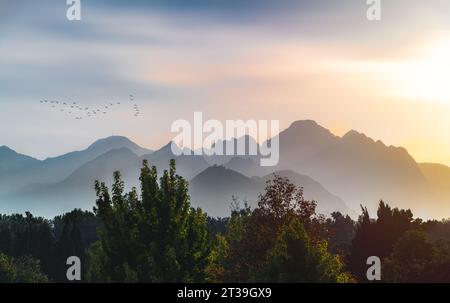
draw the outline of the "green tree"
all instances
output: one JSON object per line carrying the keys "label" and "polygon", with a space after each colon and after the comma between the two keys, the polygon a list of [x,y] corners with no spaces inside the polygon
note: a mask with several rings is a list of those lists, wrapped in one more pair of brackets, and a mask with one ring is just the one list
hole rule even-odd
{"label": "green tree", "polygon": [[[52,278],[57,282],[67,282],[66,273],[67,267],[66,262],[69,256],[76,256],[81,259],[81,264],[85,264],[85,249],[82,240],[81,232],[78,226],[78,222],[81,220],[82,212],[75,210],[62,216],[63,227],[61,232],[55,245],[53,267]],[[82,269],[82,274],[85,272]]]}
{"label": "green tree", "polygon": [[325,221],[322,216],[315,214],[316,202],[304,199],[302,189],[295,186],[286,178],[276,176],[271,180],[267,182],[265,193],[260,196],[257,208],[252,211],[248,206],[234,211],[227,226],[227,232],[225,236],[219,236],[218,245],[215,251],[215,258],[211,267],[211,273],[217,274],[216,280],[228,282],[298,282],[302,281],[315,282],[345,282],[352,281],[351,277],[344,269],[344,265],[338,256],[330,254],[327,249],[327,231]]}
{"label": "green tree", "polygon": [[[175,160],[171,160],[169,170],[165,170],[159,182],[156,167],[149,167],[147,161],[143,162],[140,178],[141,184],[141,193],[140,198],[135,187],[128,193],[124,195],[124,183],[121,179],[119,171],[115,173],[111,194],[105,184],[97,182],[95,186],[97,193],[97,205],[93,212],[102,219],[103,227],[99,233],[100,245],[95,245],[88,253],[90,267],[88,271],[88,277],[95,277],[103,281],[122,282],[197,282],[205,280],[205,269],[208,264],[210,248],[206,223],[206,215],[199,209],[195,209],[190,206],[190,198],[188,194],[188,184],[182,177],[176,174]],[[94,259],[99,262],[94,266]]]}
{"label": "green tree", "polygon": [[40,262],[38,260],[28,256],[23,256],[16,259],[10,257],[4,254],[0,253],[0,283],[44,283],[48,282],[47,276],[41,272]]}
{"label": "green tree", "polygon": [[53,234],[51,221],[40,217],[35,217],[30,213],[26,211],[25,215],[20,214],[8,215],[0,215],[0,251],[15,258],[23,256],[30,256],[39,260],[43,270],[47,273],[51,272],[52,268],[53,256],[55,239]]}
{"label": "green tree", "polygon": [[347,257],[349,255],[352,243],[354,232],[355,223],[349,215],[344,216],[339,212],[333,212],[330,218],[327,219],[327,227],[330,233],[330,251],[334,253],[339,253]]}
{"label": "green tree", "polygon": [[428,239],[428,235],[421,230],[412,230],[406,232],[398,241],[395,245],[392,253],[385,261],[383,266],[384,280],[388,282],[450,282],[450,242],[444,241],[439,241],[433,242]]}
{"label": "green tree", "polygon": [[283,227],[275,245],[268,253],[267,261],[262,265],[262,269],[256,275],[256,280],[263,282],[276,282],[280,283],[289,282],[301,283],[322,282],[334,283],[339,282],[344,283],[353,281],[353,277],[344,271],[344,265],[339,256],[329,253],[327,249],[327,241],[323,240],[319,242],[313,243],[299,219],[295,218],[289,224]]}
{"label": "green tree", "polygon": [[396,242],[405,232],[418,226],[420,222],[413,219],[413,213],[409,210],[404,210],[396,208],[392,209],[389,205],[382,201],[380,201],[377,213],[377,219],[375,220],[370,218],[367,208],[362,208],[362,214],[359,218],[356,228],[355,235],[352,242],[349,264],[353,274],[361,281],[366,281],[366,272],[367,268],[366,261],[369,256],[377,256],[383,260],[390,255]]}

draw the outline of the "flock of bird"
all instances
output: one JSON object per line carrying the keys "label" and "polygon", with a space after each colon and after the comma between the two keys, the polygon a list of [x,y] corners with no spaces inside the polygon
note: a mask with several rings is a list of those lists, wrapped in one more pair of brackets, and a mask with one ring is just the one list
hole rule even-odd
{"label": "flock of bird", "polygon": [[[98,117],[108,114],[110,110],[119,105],[121,105],[121,102],[110,102],[100,106],[87,106],[80,104],[76,102],[67,102],[63,101],[51,100],[44,99],[39,102],[44,105],[50,106],[50,108],[59,112],[67,114],[74,118],[75,120],[79,120]],[[133,115],[136,117],[140,116],[141,112],[138,105],[134,100],[134,95],[130,93],[129,98],[130,103],[133,104]]]}

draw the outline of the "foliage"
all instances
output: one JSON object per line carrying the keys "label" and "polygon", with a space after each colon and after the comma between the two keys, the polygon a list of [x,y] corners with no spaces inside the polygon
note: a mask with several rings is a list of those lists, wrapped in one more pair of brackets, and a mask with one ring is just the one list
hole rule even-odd
{"label": "foliage", "polygon": [[384,281],[393,282],[446,282],[450,281],[450,242],[431,242],[423,231],[419,230],[411,230],[404,234],[395,245],[391,256],[387,258],[383,268],[385,273]]}
{"label": "foliage", "polygon": [[275,245],[268,253],[267,261],[263,264],[261,269],[257,276],[257,280],[263,282],[294,282],[298,283],[321,282],[352,282],[353,280],[349,274],[344,271],[344,265],[339,256],[330,254],[327,249],[327,241],[322,241],[315,243],[312,242],[301,222],[298,218],[294,218],[289,224],[283,227]]}
{"label": "foliage", "polygon": [[[176,174],[175,163],[172,159],[169,171],[165,170],[159,182],[156,167],[149,167],[145,160],[140,175],[141,187],[141,198],[134,187],[129,193],[124,194],[124,185],[119,172],[115,172],[111,195],[105,184],[96,182],[97,200],[96,215],[102,220],[103,228],[100,232],[100,244],[89,251],[88,255],[91,259],[89,263],[88,276],[111,282],[197,282],[205,280],[205,269],[208,263],[210,250],[206,220],[206,216],[201,210],[190,207],[190,200],[187,189],[187,182],[180,176]],[[94,260],[101,260],[97,264]]]}
{"label": "foliage", "polygon": [[411,211],[391,207],[381,200],[376,219],[372,219],[365,207],[356,223],[347,215],[335,211],[328,219],[316,213],[316,202],[304,199],[302,188],[296,186],[287,179],[275,175],[267,184],[264,193],[260,195],[257,207],[252,210],[245,202],[241,209],[238,199],[233,197],[234,208],[229,218],[209,218],[202,211],[191,207],[187,181],[176,174],[175,162],[171,161],[169,170],[164,171],[159,179],[156,167],[151,167],[144,161],[140,177],[140,193],[135,188],[124,194],[125,186],[118,171],[114,175],[114,183],[110,192],[104,183],[96,182],[97,201],[93,213],[77,209],[50,220],[34,216],[28,212],[24,214],[0,215],[0,282],[66,282],[66,261],[69,256],[78,256],[82,263],[82,280],[96,282],[355,282],[366,282],[367,256],[379,256],[382,261],[382,282],[450,282],[450,220],[415,220]]}
{"label": "foliage", "polygon": [[48,282],[47,276],[41,272],[40,263],[39,261],[31,257],[27,256],[23,256],[17,259],[12,258],[0,252],[0,283],[43,283]]}
{"label": "foliage", "polygon": [[302,189],[297,187],[284,178],[276,176],[267,183],[265,193],[260,196],[258,207],[252,211],[248,206],[234,211],[229,222],[226,235],[219,238],[219,248],[215,252],[214,265],[210,267],[212,273],[216,274],[216,281],[233,282],[324,282],[345,282],[353,280],[349,274],[345,273],[343,264],[338,256],[330,254],[327,250],[327,242],[325,237],[327,233],[323,217],[315,214],[316,202],[304,200]]}
{"label": "foliage", "polygon": [[332,212],[331,217],[326,220],[327,228],[329,232],[330,236],[329,240],[330,248],[329,248],[331,252],[340,254],[346,257],[350,254],[350,252],[354,235],[355,222],[347,215],[343,215],[339,212]]}
{"label": "foliage", "polygon": [[365,281],[366,272],[367,268],[366,261],[369,256],[376,256],[383,260],[392,252],[394,245],[403,234],[414,227],[418,223],[413,220],[413,213],[409,210],[401,210],[397,208],[392,209],[389,205],[382,201],[380,201],[377,213],[377,220],[372,220],[369,216],[367,209],[362,207],[362,214],[359,218],[356,228],[355,235],[352,242],[351,254],[349,262],[349,265],[354,275],[361,281]]}

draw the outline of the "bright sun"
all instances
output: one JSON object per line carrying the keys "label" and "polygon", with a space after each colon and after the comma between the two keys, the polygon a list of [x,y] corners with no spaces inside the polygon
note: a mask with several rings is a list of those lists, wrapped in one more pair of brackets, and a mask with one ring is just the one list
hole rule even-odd
{"label": "bright sun", "polygon": [[450,38],[448,39],[440,39],[432,44],[424,50],[423,54],[415,59],[400,62],[389,65],[390,73],[395,78],[395,92],[398,96],[423,101],[437,102],[450,104]]}

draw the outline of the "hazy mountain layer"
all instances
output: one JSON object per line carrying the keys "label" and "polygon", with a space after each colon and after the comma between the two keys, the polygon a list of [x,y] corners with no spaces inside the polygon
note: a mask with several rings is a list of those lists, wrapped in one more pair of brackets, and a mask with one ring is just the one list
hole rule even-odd
{"label": "hazy mountain layer", "polygon": [[[210,213],[222,214],[227,213],[231,195],[236,194],[251,201],[262,189],[263,177],[275,171],[289,171],[298,184],[304,186],[306,196],[317,199],[322,210],[340,210],[344,200],[351,210],[358,213],[360,204],[367,205],[372,212],[380,199],[384,199],[392,205],[412,209],[418,216],[439,218],[450,217],[450,175],[448,167],[437,164],[417,164],[404,148],[388,146],[353,130],[342,137],[335,136],[328,130],[309,120],[295,122],[279,134],[280,148],[280,163],[275,167],[260,167],[258,156],[217,156],[209,157],[184,155],[174,156],[171,149],[171,143],[154,152],[139,146],[125,137],[111,137],[99,140],[85,149],[42,161],[20,154],[5,146],[0,147],[0,212],[34,210],[38,213],[58,213],[60,209],[70,210],[70,207],[91,207],[94,203],[93,181],[97,179],[111,182],[113,171],[120,170],[129,186],[137,186],[139,171],[144,158],[161,171],[168,168],[170,158],[177,161],[177,172],[188,180],[192,179],[191,187],[194,204],[203,205]],[[219,163],[229,169],[213,167],[210,163]],[[313,189],[320,187],[322,191],[308,193]],[[250,139],[243,137],[236,141]],[[324,191],[334,197],[326,196]]]}

